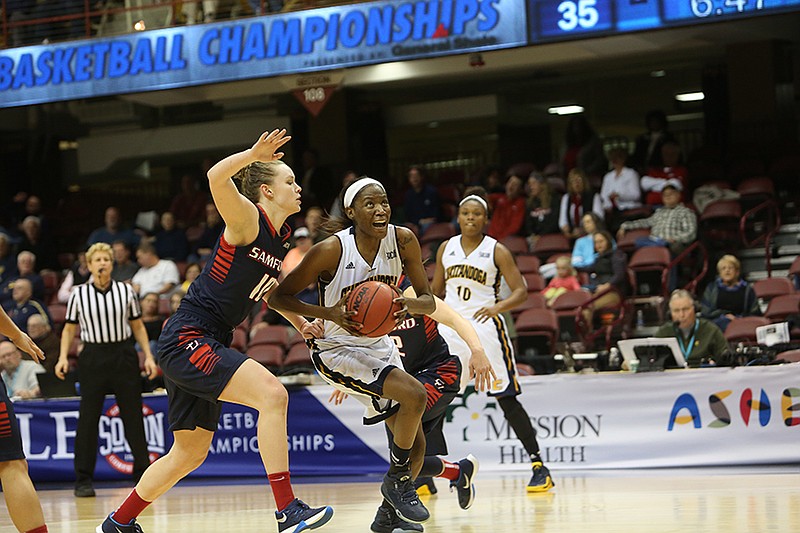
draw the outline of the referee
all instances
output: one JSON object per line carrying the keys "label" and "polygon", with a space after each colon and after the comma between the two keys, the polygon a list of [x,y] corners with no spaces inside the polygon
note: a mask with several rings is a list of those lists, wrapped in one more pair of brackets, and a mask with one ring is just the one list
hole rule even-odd
{"label": "referee", "polygon": [[88,282],[73,288],[68,301],[66,319],[61,339],[59,360],[55,369],[56,375],[63,380],[69,369],[68,352],[78,324],[80,327],[80,336],[85,346],[79,356],[80,386],[81,398],[76,436],[74,465],[76,474],[75,497],[93,497],[95,493],[92,483],[96,463],[98,443],[98,424],[106,393],[115,393],[127,440],[133,455],[133,477],[137,480],[149,465],[149,460],[142,413],[141,384],[138,355],[134,347],[133,336],[145,354],[145,367],[148,377],[155,376],[157,368],[151,352],[137,297],[129,285],[111,279],[113,263],[111,247],[105,243],[95,243],[87,250],[86,257],[91,278]]}

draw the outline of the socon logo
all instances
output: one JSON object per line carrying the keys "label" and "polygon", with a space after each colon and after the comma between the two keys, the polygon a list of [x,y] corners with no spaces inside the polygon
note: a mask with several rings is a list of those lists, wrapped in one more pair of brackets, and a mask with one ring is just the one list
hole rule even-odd
{"label": "socon logo", "polygon": [[[133,474],[133,457],[125,435],[122,420],[119,416],[119,406],[115,403],[101,417],[99,425],[99,432],[100,444],[99,451],[113,469],[124,474]],[[156,413],[148,405],[143,404],[142,409],[146,439],[148,446],[149,458],[151,463],[165,453],[164,413]]]}
{"label": "socon logo", "polygon": [[[766,390],[762,388],[756,397],[751,388],[745,388],[738,395],[739,418],[745,427],[749,427],[756,419],[752,413],[757,413],[757,420],[760,427],[768,426],[772,418],[772,402]],[[686,425],[690,424],[697,429],[703,428],[700,406],[693,395],[689,393],[682,393],[673,404],[668,423],[668,431],[672,431],[675,425]],[[737,404],[736,397],[729,399],[735,392],[731,390],[723,390],[709,395],[707,404],[712,418],[706,427],[713,428],[721,428],[730,426],[733,420],[729,406]],[[780,392],[781,408],[780,418],[786,427],[800,426],[800,416],[796,416],[800,410],[800,405],[797,401],[800,397],[800,388],[789,387]]]}

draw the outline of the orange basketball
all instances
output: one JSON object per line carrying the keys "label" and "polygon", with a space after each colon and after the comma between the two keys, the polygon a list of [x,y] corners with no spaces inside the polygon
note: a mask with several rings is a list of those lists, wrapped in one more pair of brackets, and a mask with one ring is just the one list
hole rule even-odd
{"label": "orange basketball", "polygon": [[395,290],[387,284],[377,281],[366,281],[355,287],[348,296],[346,302],[346,309],[356,312],[350,319],[363,325],[359,335],[373,338],[380,337],[389,333],[395,328],[396,322],[394,314],[403,308],[392,300],[399,296]]}

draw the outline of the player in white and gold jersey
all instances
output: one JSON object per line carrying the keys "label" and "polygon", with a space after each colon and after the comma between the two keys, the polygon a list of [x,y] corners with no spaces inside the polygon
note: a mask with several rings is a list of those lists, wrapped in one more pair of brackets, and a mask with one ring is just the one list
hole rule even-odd
{"label": "player in white and gold jersey", "polygon": [[[553,486],[552,477],[542,461],[535,431],[528,415],[516,397],[521,391],[517,378],[514,350],[508,331],[508,327],[502,314],[522,304],[527,296],[527,288],[512,254],[505,246],[482,232],[488,221],[489,210],[485,191],[478,186],[467,190],[459,205],[458,218],[461,234],[452,237],[439,247],[432,286],[434,293],[471,322],[479,336],[497,378],[487,394],[496,397],[506,419],[531,457],[533,475],[526,489],[530,492],[541,492],[549,490]],[[439,330],[454,354],[470,353],[463,348],[463,340],[451,329],[440,324]],[[506,298],[500,298],[500,286],[504,278],[512,293]],[[468,383],[462,379],[462,392]]]}
{"label": "player in white and gold jersey", "polygon": [[[428,395],[421,383],[404,371],[397,347],[389,337],[367,338],[358,335],[357,328],[344,304],[345,296],[358,284],[368,280],[376,280],[395,285],[403,272],[411,282],[418,297],[397,297],[405,309],[397,315],[398,323],[408,314],[421,315],[433,313],[435,305],[422,262],[419,243],[410,229],[389,224],[391,211],[384,187],[374,179],[362,178],[349,185],[343,196],[343,211],[352,224],[312,247],[297,267],[291,271],[269,299],[270,306],[279,311],[288,311],[324,320],[324,335],[313,341],[312,360],[321,376],[339,390],[355,397],[367,406],[366,423],[384,420],[394,436],[390,456],[391,466],[381,488],[385,504],[396,512],[389,515],[413,523],[423,522],[430,516],[414,490],[413,479],[421,468],[425,450],[425,439],[420,426]],[[314,281],[319,283],[322,305],[310,305],[299,300],[295,295]],[[384,524],[388,532],[407,526],[393,522]]]}

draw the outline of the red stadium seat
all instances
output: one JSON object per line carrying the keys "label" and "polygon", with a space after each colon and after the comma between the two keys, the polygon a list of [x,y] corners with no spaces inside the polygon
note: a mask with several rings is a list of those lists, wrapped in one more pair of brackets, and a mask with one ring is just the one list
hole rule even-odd
{"label": "red stadium seat", "polygon": [[640,228],[626,231],[623,237],[617,241],[617,247],[629,254],[634,252],[636,239],[647,236],[651,233],[649,228]]}
{"label": "red stadium seat", "polygon": [[800,349],[794,349],[796,350],[791,350],[779,353],[776,356],[776,361],[780,360],[787,363],[800,362]]}
{"label": "red stadium seat", "polygon": [[547,309],[532,308],[524,311],[516,318],[515,323],[517,334],[520,338],[539,337],[544,337],[547,339],[551,354],[554,353],[556,343],[559,337],[559,322],[556,314],[553,310]]}
{"label": "red stadium seat", "polygon": [[539,292],[543,290],[545,286],[544,280],[542,276],[537,272],[533,273],[529,273],[523,274],[525,280],[527,285],[527,289],[529,293],[534,292]]}
{"label": "red stadium seat", "polygon": [[515,260],[518,268],[522,274],[531,273],[538,273],[541,262],[539,258],[535,256],[529,255],[516,255]]}
{"label": "red stadium seat", "polygon": [[753,288],[757,297],[768,301],[777,296],[795,293],[794,286],[788,278],[782,277],[769,277],[753,282]]}
{"label": "red stadium seat", "polygon": [[260,344],[262,345],[251,346],[247,351],[247,355],[264,366],[269,368],[274,371],[282,365],[284,358],[284,350],[282,346],[271,344]]}
{"label": "red stadium seat", "polygon": [[447,222],[432,223],[423,233],[420,240],[421,243],[428,243],[434,241],[443,241],[457,234],[454,224]]}
{"label": "red stadium seat", "polygon": [[533,247],[532,252],[541,259],[546,258],[558,253],[571,253],[571,247],[569,239],[562,234],[547,234],[539,236]]}
{"label": "red stadium seat", "polygon": [[525,254],[529,253],[528,244],[526,238],[521,236],[513,235],[502,239],[501,243],[506,246],[513,255]]}
{"label": "red stadium seat", "polygon": [[268,345],[277,345],[285,350],[289,344],[289,329],[287,326],[277,325],[266,325],[255,330],[249,344],[250,347],[267,344]]}
{"label": "red stadium seat", "polygon": [[738,317],[732,320],[727,327],[724,336],[729,343],[742,342],[752,344],[756,343],[756,328],[770,323],[768,319],[764,317],[749,316],[747,317]]}
{"label": "red stadium seat", "polygon": [[772,322],[777,322],[784,321],[788,316],[800,313],[800,293],[794,293],[790,294],[785,294],[776,296],[771,299],[765,312],[764,316]]}
{"label": "red stadium seat", "polygon": [[527,298],[525,302],[511,311],[512,317],[516,318],[518,316],[527,309],[546,309],[546,302],[543,295],[539,292],[528,292]]}
{"label": "red stadium seat", "polygon": [[293,367],[298,367],[302,368],[313,369],[313,365],[309,348],[303,344],[295,344],[289,351],[283,363],[284,370]]}

